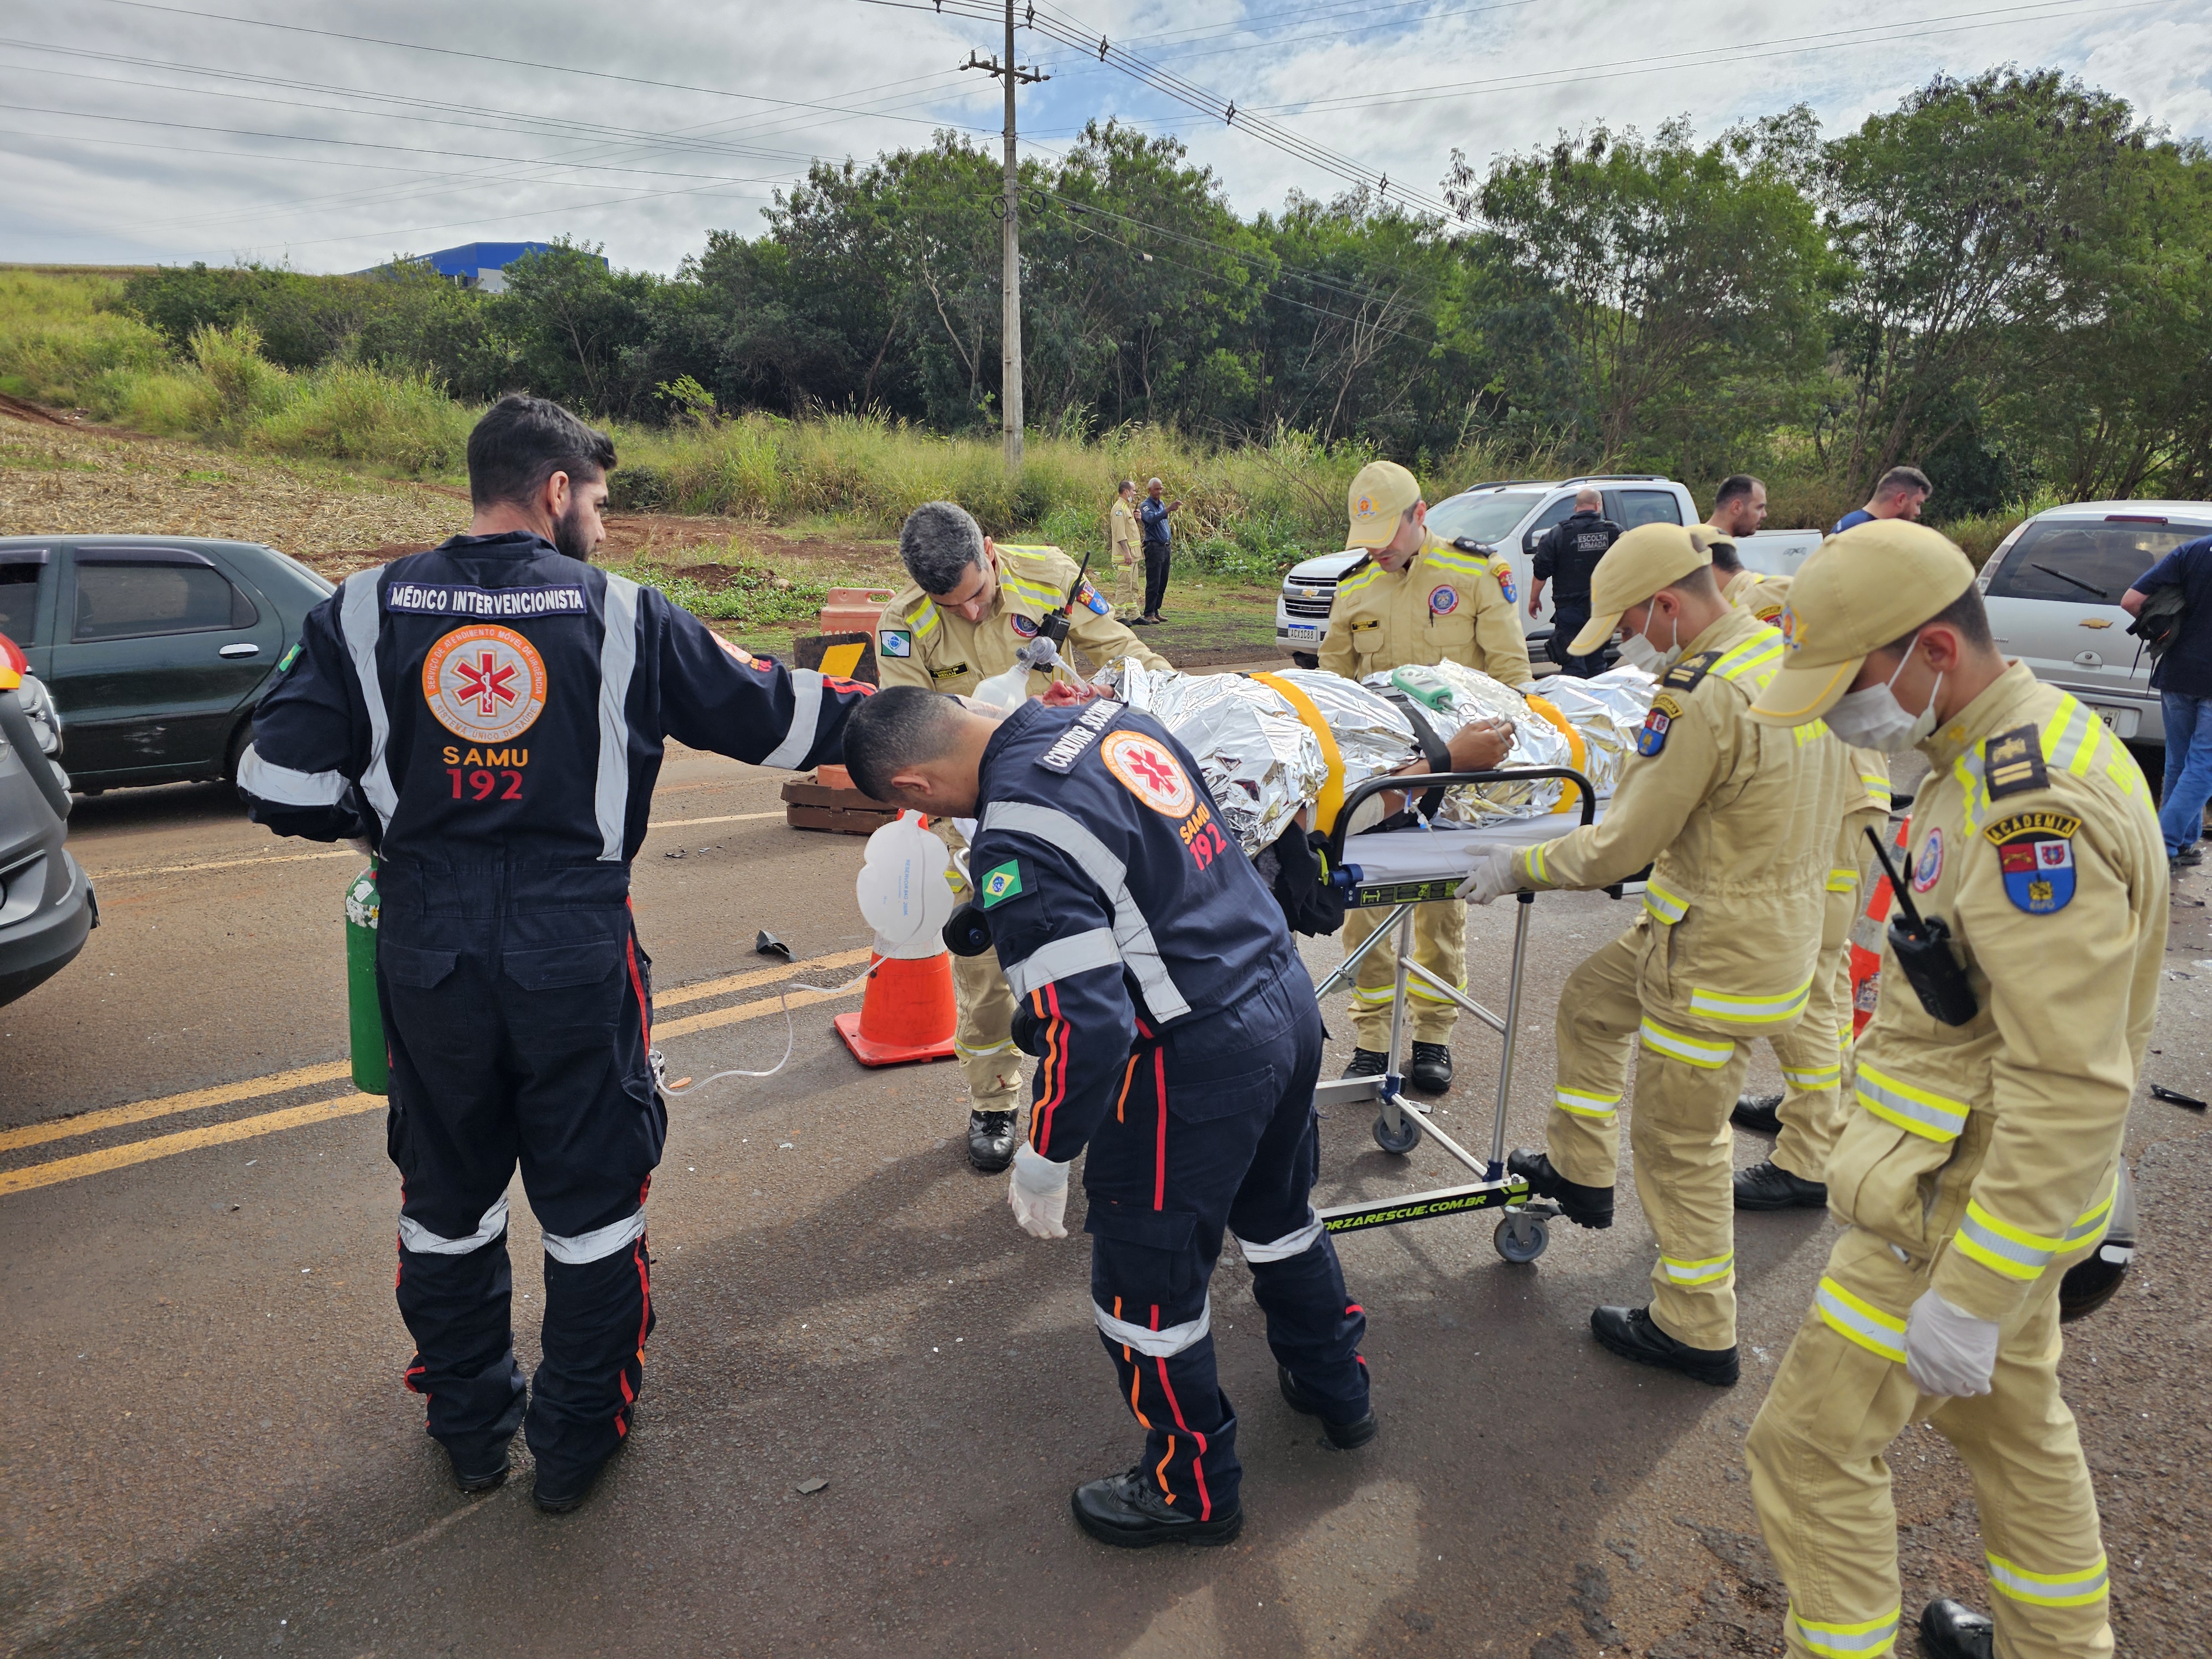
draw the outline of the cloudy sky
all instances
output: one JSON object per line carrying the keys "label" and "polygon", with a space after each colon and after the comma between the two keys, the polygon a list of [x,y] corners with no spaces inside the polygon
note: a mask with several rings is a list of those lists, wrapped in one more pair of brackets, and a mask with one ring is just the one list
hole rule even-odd
{"label": "cloudy sky", "polygon": [[[0,261],[82,264],[253,260],[312,270],[359,270],[394,252],[565,234],[603,245],[617,265],[671,271],[716,227],[757,234],[761,210],[816,158],[867,157],[951,128],[994,139],[1002,121],[997,83],[958,64],[1001,43],[988,0],[18,0],[0,15],[0,147],[9,157],[0,200]],[[1846,6],[1747,0],[1437,0],[1352,4],[1339,0],[1054,0],[1017,39],[1017,57],[1053,77],[1021,95],[1024,143],[1056,154],[1089,118],[1110,116],[1181,137],[1248,214],[1298,190],[1325,197],[1362,174],[1431,198],[1455,146],[1480,163],[1598,120],[1645,128],[1685,115],[1702,134],[1802,100],[1832,132],[1887,106],[1936,71],[1968,75],[2000,63],[2058,66],[2121,96],[2178,135],[2212,139],[2212,9],[2199,0],[2073,0],[1997,7],[1987,0],[1865,0]]]}

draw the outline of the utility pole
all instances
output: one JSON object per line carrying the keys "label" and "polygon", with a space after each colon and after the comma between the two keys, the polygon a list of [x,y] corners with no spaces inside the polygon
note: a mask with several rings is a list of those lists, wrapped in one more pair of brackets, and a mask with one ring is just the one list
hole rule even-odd
{"label": "utility pole", "polygon": [[1036,66],[1018,67],[1014,58],[1015,0],[1006,0],[1004,58],[981,59],[973,52],[962,70],[980,69],[1003,81],[1005,101],[1003,198],[1002,203],[1002,422],[1006,465],[1009,472],[1018,471],[1022,465],[1024,422],[1016,100],[1017,85],[1036,83],[1051,78]]}

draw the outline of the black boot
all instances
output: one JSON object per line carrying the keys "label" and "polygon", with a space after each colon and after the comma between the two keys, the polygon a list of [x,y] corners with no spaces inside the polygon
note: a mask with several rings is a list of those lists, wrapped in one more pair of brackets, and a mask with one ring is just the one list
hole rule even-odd
{"label": "black boot", "polygon": [[1380,1426],[1371,1407],[1361,1419],[1347,1423],[1331,1422],[1323,1415],[1321,1404],[1304,1393],[1287,1368],[1279,1364],[1279,1385],[1284,1400],[1292,1410],[1303,1415],[1319,1418],[1328,1442],[1338,1449],[1349,1450],[1364,1445],[1374,1438]]}
{"label": "black boot", "polygon": [[605,1468],[628,1443],[626,1437],[608,1456],[598,1462],[574,1468],[550,1468],[542,1463],[538,1466],[532,1494],[533,1503],[543,1514],[563,1514],[579,1508],[590,1496]]}
{"label": "black boot", "polygon": [[1590,1229],[1609,1229],[1613,1217],[1613,1188],[1588,1186],[1566,1180],[1554,1170],[1547,1152],[1525,1150],[1515,1150],[1508,1158],[1509,1173],[1526,1178],[1533,1195],[1553,1200],[1567,1219]]}
{"label": "black boot", "polygon": [[452,1446],[446,1447],[456,1485],[462,1492],[472,1495],[490,1492],[502,1486],[509,1472],[507,1442],[503,1441],[492,1449],[458,1452]]}
{"label": "black boot", "polygon": [[1123,1474],[1093,1480],[1078,1487],[1072,1495],[1072,1510],[1078,1524],[1093,1538],[1121,1548],[1142,1548],[1165,1542],[1180,1542],[1208,1547],[1227,1544],[1237,1536],[1243,1522],[1241,1505],[1228,1513],[1201,1521],[1166,1503],[1139,1463]]}
{"label": "black boot", "polygon": [[1773,1211],[1796,1207],[1825,1208],[1827,1197],[1826,1184],[1804,1179],[1780,1168],[1770,1159],[1735,1172],[1733,1176],[1734,1207],[1743,1211]]}
{"label": "black boot", "polygon": [[1733,1346],[1721,1351],[1695,1349],[1672,1338],[1655,1324],[1645,1308],[1601,1306],[1593,1311],[1590,1322],[1593,1335],[1607,1351],[1638,1363],[1671,1370],[1717,1387],[1734,1387],[1739,1380],[1738,1349]]}
{"label": "black boot", "polygon": [[1450,1049],[1446,1044],[1415,1041],[1412,1045],[1412,1060],[1407,1075],[1411,1087],[1427,1094],[1442,1094],[1449,1088],[1453,1073],[1453,1062]]}
{"label": "black boot", "polygon": [[1928,1659],[1994,1659],[1994,1621],[1953,1600],[1937,1599],[1926,1605],[1919,1620],[1920,1650]]}
{"label": "black boot", "polygon": [[980,1172],[989,1174],[1003,1171],[1011,1164],[1015,1152],[1017,1111],[972,1111],[968,1133],[968,1154],[972,1165]]}
{"label": "black boot", "polygon": [[1737,1127],[1757,1133],[1778,1135],[1781,1127],[1778,1109],[1784,1097],[1779,1095],[1740,1096],[1730,1115],[1730,1121]]}
{"label": "black boot", "polygon": [[1352,1058],[1341,1075],[1346,1079],[1364,1077],[1385,1075],[1389,1066],[1389,1056],[1383,1053],[1356,1047]]}

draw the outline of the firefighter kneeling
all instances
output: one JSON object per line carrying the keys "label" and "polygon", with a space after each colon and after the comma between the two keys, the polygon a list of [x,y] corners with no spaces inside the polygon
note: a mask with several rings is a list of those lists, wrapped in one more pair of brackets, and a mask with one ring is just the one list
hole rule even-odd
{"label": "firefighter kneeling", "polygon": [[1848,1224],[1749,1437],[1748,1458],[1762,1529],[1791,1592],[1784,1632],[1791,1655],[1878,1656],[1892,1650],[1902,1615],[1887,1446],[1910,1421],[1926,1419],[1955,1445],[1972,1474],[1994,1600],[1994,1621],[1945,1600],[1923,1611],[1921,1637],[1929,1654],[2044,1659],[2113,1652],[2099,1516],[2074,1421],[2057,1390],[2061,1278],[2097,1247],[2112,1217],[2128,1105],[2153,1022],[2168,915],[2164,844],[2137,765],[2089,708],[1997,653],[1966,557],[1934,530],[1886,520],[1838,535],[1803,565],[1782,619],[1789,655],[1752,710],[1760,723],[1802,728],[1821,719],[1844,742],[1895,752],[1916,744],[1933,764],[1911,816],[1907,915],[1891,923],[1876,1012],[1856,1046],[1855,1106],[1826,1167],[1831,1209]]}

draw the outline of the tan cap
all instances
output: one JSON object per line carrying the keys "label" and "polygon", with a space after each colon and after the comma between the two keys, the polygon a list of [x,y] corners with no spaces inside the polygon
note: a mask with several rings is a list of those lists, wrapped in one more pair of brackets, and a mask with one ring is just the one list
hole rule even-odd
{"label": "tan cap", "polygon": [[1413,475],[1404,466],[1388,461],[1375,461],[1362,468],[1352,483],[1348,494],[1350,526],[1346,546],[1373,549],[1385,545],[1397,536],[1405,512],[1421,500],[1420,488]]}
{"label": "tan cap", "polygon": [[1622,613],[1697,569],[1711,564],[1711,553],[1685,526],[1652,522],[1637,526],[1620,536],[1594,568],[1591,579],[1592,617],[1566,647],[1571,655],[1590,655],[1599,651],[1618,627]]}
{"label": "tan cap", "polygon": [[1900,519],[1868,521],[1827,539],[1798,569],[1778,623],[1788,643],[1783,665],[1751,707],[1750,714],[1764,725],[1805,725],[1826,713],[1849,690],[1867,655],[1909,635],[1957,600],[1975,582],[1975,568],[1955,544],[1933,528]]}

